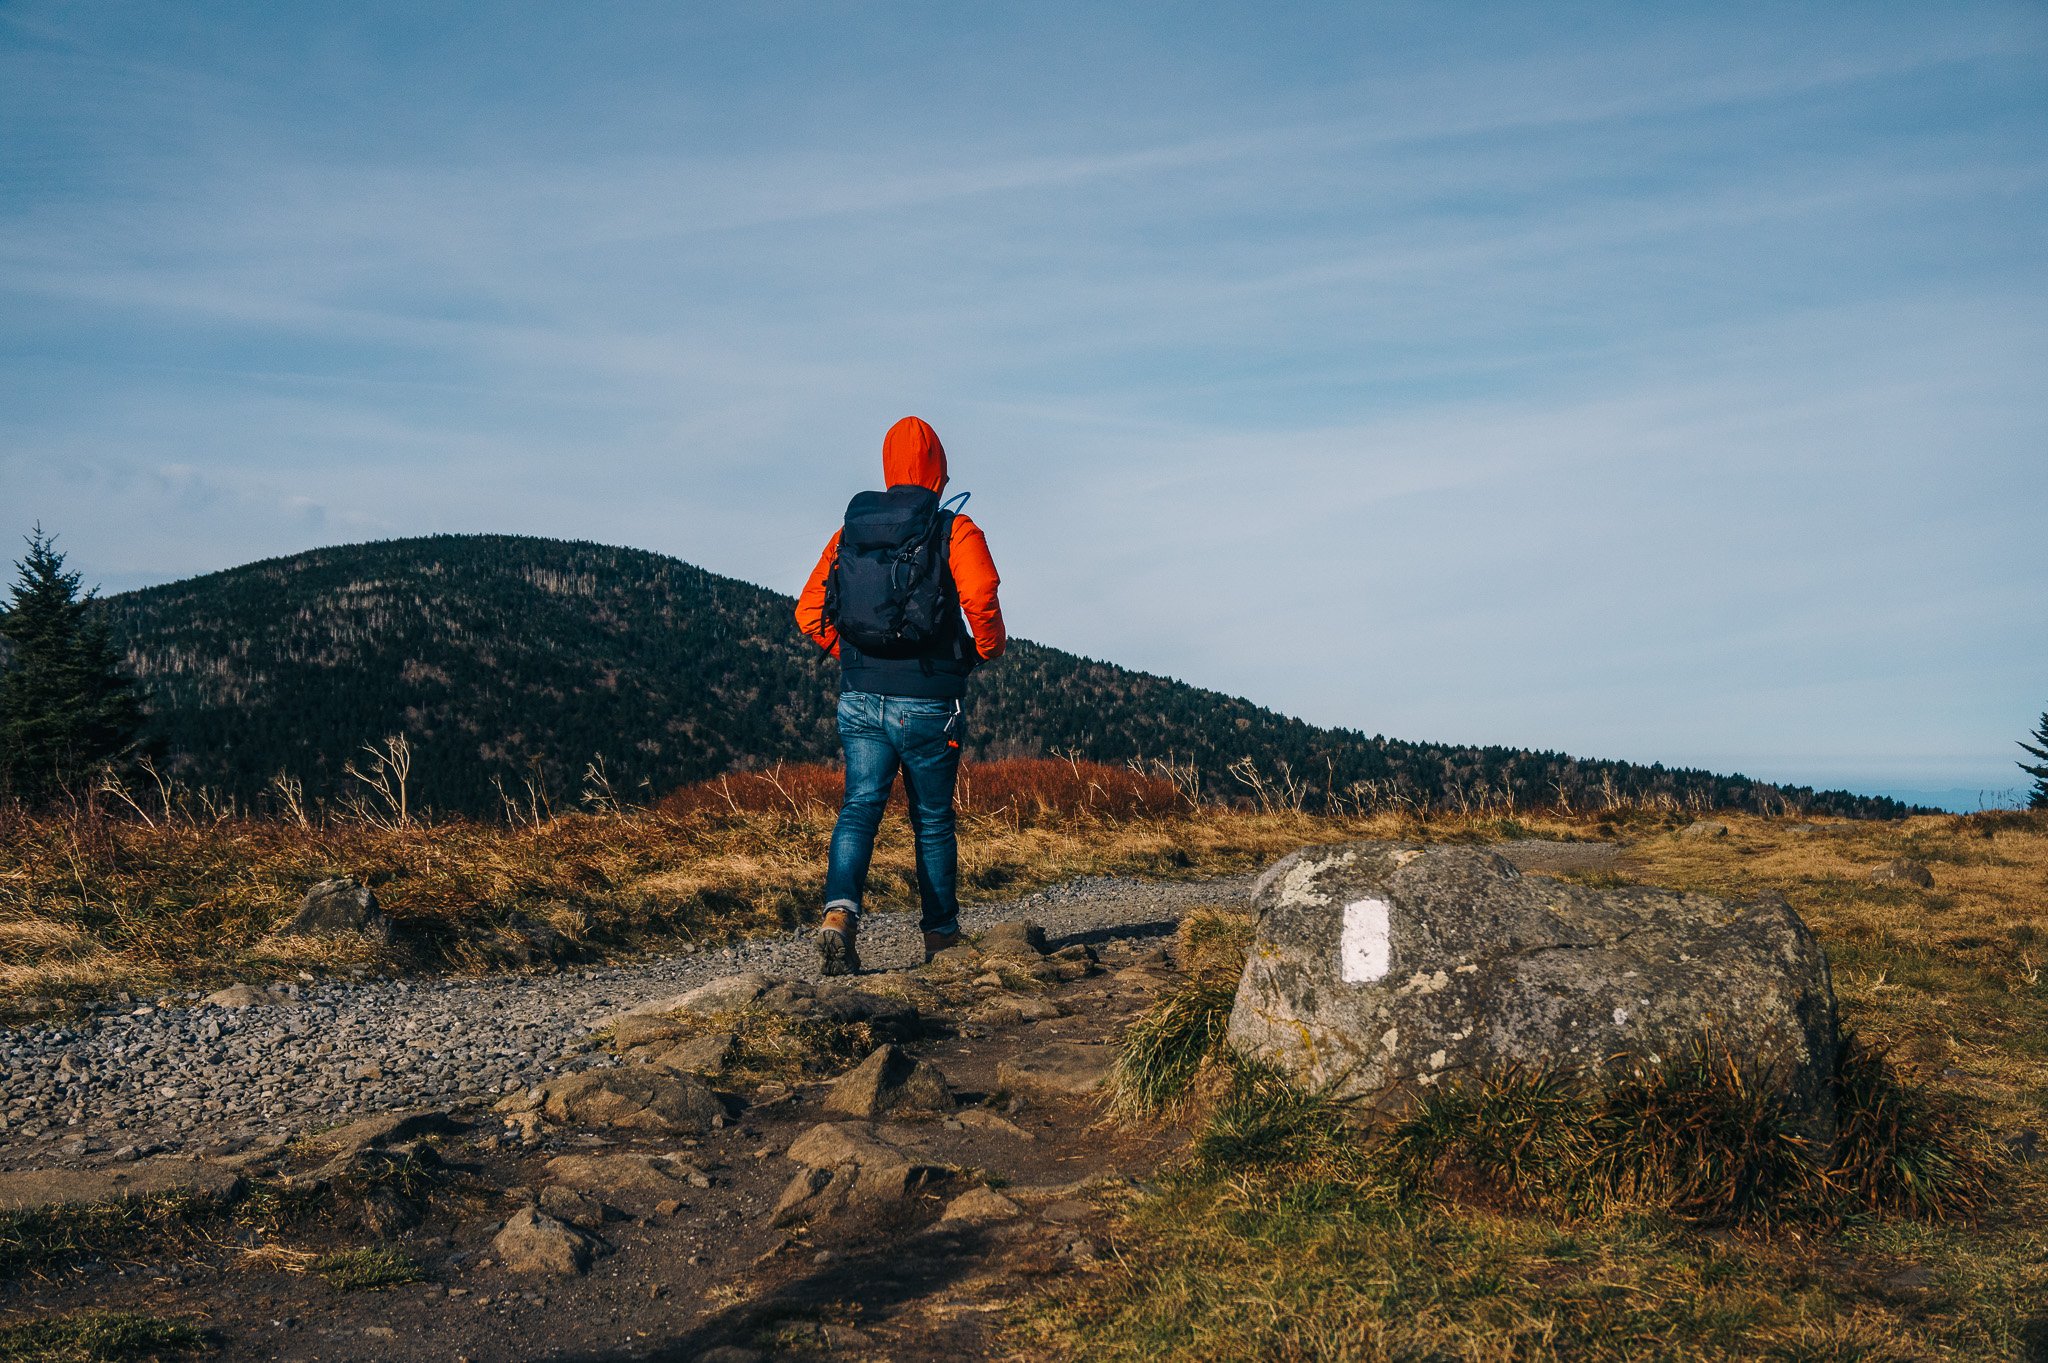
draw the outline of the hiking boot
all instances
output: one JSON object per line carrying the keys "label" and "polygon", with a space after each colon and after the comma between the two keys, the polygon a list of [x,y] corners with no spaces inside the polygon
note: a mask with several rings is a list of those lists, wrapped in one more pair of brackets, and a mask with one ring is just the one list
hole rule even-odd
{"label": "hiking boot", "polygon": [[938,953],[957,945],[960,941],[960,935],[957,928],[949,931],[925,931],[923,935],[924,963],[929,964]]}
{"label": "hiking boot", "polygon": [[822,960],[823,974],[829,976],[856,974],[861,970],[856,945],[857,929],[857,916],[849,911],[836,909],[827,912],[816,936],[816,945]]}

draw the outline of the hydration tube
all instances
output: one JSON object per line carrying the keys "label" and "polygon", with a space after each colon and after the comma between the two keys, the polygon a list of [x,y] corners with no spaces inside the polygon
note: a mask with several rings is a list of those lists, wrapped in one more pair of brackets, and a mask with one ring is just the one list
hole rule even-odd
{"label": "hydration tube", "polygon": [[956,513],[960,512],[970,497],[972,493],[964,491],[942,502],[940,507],[941,511]]}

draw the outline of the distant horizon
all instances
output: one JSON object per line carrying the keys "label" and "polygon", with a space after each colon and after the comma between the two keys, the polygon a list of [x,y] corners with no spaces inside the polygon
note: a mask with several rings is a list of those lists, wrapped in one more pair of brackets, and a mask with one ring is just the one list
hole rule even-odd
{"label": "distant horizon", "polygon": [[[1907,804],[1940,808],[1957,813],[2025,804],[2025,780],[2010,781],[2005,788],[1970,784],[1967,779],[1944,784],[1939,778],[1907,784],[1854,775],[1818,778],[1799,774],[1799,768],[1726,760],[1680,761],[1666,757],[1580,751],[1543,743],[1507,741],[1496,746],[1568,753],[1573,757],[1705,770],[1780,785],[1892,798]],[[461,531],[331,541],[158,580],[115,585],[84,579],[86,589],[98,586],[106,596],[178,584],[267,562],[325,550],[368,544],[451,537],[502,537],[562,541],[578,538],[499,531]],[[1343,729],[1413,742],[1487,746],[1457,735],[1420,735],[1356,724],[1323,724],[1248,694],[1232,692],[1194,677],[1152,672],[1187,685],[1231,695],[1268,710],[1324,728]],[[787,597],[789,592],[660,550],[586,539],[582,542],[662,556],[715,575]],[[1044,637],[1028,641],[1067,652],[1079,651]],[[1101,659],[1125,668],[1135,666],[1112,656]],[[2008,804],[1979,803],[1990,797],[2007,799]]]}

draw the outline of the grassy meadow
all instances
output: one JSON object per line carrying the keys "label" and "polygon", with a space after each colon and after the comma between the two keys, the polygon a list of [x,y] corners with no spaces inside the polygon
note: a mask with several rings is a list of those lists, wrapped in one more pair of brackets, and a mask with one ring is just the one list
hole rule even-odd
{"label": "grassy meadow", "polygon": [[[1618,832],[1632,840],[1615,870],[1588,876],[1729,894],[1783,893],[1829,949],[1845,1022],[1858,1038],[1866,1087],[1860,1165],[1830,1187],[1795,1178],[1742,1213],[1699,1197],[1680,1164],[1649,1150],[1596,1197],[1570,1198],[1568,1146],[1585,1111],[1513,1083],[1444,1097],[1399,1127],[1363,1136],[1327,1101],[1209,1051],[1214,1005],[1241,958],[1215,944],[1231,931],[1209,923],[1210,944],[1191,943],[1189,979],[1131,1029],[1116,1087],[1121,1120],[1186,1120],[1195,1133],[1186,1155],[1151,1188],[1110,1192],[1123,1206],[1120,1231],[1099,1272],[1023,1305],[1012,1333],[1019,1356],[1062,1359],[1369,1360],[1591,1359],[1966,1360],[2048,1358],[2048,1164],[2015,1156],[2048,1121],[2048,991],[2039,969],[2048,917],[2048,815],[1990,814],[1861,824],[1725,817],[1726,837],[1688,838],[1643,819],[1390,822],[1376,834],[1461,838]],[[1933,888],[1870,881],[1871,870],[1904,856],[1932,869]],[[1519,1121],[1546,1101],[1563,1121]]]}

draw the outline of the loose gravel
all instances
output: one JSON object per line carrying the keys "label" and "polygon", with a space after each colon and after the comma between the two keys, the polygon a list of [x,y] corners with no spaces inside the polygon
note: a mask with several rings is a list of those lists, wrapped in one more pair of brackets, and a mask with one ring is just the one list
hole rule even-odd
{"label": "loose gravel", "polygon": [[[224,1138],[311,1129],[392,1108],[457,1105],[533,1085],[561,1069],[609,1062],[591,1039],[592,1029],[623,1009],[740,970],[810,978],[819,964],[806,935],[666,955],[619,966],[543,975],[283,982],[270,986],[275,1003],[237,1010],[200,1005],[198,994],[67,1023],[0,1032],[0,1167],[95,1162],[206,1144]],[[963,910],[963,927],[972,934],[1005,919],[1032,918],[1054,942],[1163,934],[1192,906],[1243,901],[1250,877],[1173,883],[1104,877],[1078,879],[1011,902]],[[869,970],[915,965],[921,949],[914,915],[874,915],[863,925],[862,954]]]}

